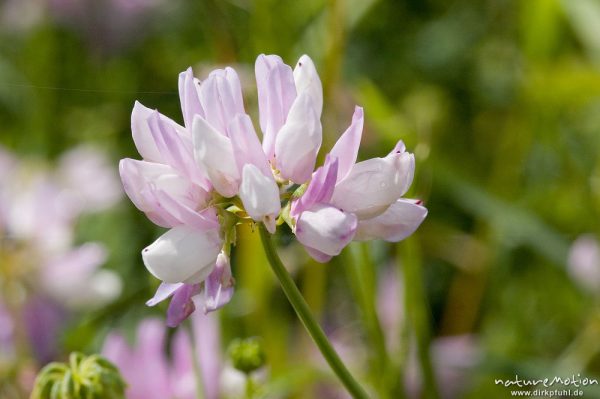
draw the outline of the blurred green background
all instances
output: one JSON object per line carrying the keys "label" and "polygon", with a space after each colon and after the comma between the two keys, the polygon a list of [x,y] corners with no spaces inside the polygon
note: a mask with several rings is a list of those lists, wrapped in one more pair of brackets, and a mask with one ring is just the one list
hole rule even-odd
{"label": "blurred green background", "polygon": [[[138,158],[130,133],[130,114],[135,99],[181,122],[176,75],[190,65],[201,80],[213,68],[232,64],[242,79],[247,110],[258,121],[253,64],[258,54],[280,54],[289,65],[305,52],[314,59],[324,85],[324,150],[328,150],[349,123],[355,103],[365,107],[365,128],[359,159],[385,155],[400,138],[417,158],[416,177],[408,196],[423,199],[430,215],[412,238],[396,245],[379,242],[351,248],[327,265],[312,263],[289,234],[280,234],[281,252],[326,331],[344,331],[364,352],[352,369],[374,386],[386,361],[409,370],[414,347],[433,339],[467,335],[477,348],[478,367],[465,371],[456,394],[440,382],[440,390],[450,397],[480,398],[509,397],[509,389],[495,385],[494,378],[509,378],[517,374],[533,378],[577,374],[600,377],[600,293],[587,290],[569,275],[567,262],[572,242],[582,234],[600,235],[600,0],[483,0],[477,1],[405,0],[232,0],[228,1],[138,0],[3,0],[0,4],[0,144],[18,156],[53,161],[70,147],[86,142],[109,153],[115,168],[120,157]],[[231,304],[220,311],[223,346],[236,337],[262,336],[271,378],[283,397],[322,397],[314,391],[318,377],[306,372],[309,341],[267,267],[257,235],[245,230],[233,255],[237,291]],[[98,351],[108,330],[118,328],[133,332],[139,320],[150,314],[163,317],[165,306],[153,309],[143,306],[158,284],[143,267],[139,251],[162,233],[125,199],[111,210],[79,219],[76,242],[101,241],[110,249],[106,267],[117,271],[125,283],[122,295],[110,305],[72,317],[61,338],[62,350]],[[396,316],[405,318],[394,336],[384,322],[388,359],[382,363],[376,347],[378,332],[369,331],[378,281],[391,273],[399,280],[407,262],[417,268],[416,286],[398,287]],[[424,306],[425,320],[404,311],[401,303],[415,300]],[[354,269],[352,261],[364,256],[370,267]],[[585,397],[596,397],[598,392],[588,388]],[[600,260],[588,258],[599,270]]]}

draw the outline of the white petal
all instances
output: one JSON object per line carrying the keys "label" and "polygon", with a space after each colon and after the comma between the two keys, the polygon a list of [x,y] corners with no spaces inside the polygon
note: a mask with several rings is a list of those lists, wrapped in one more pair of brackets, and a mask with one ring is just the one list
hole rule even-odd
{"label": "white petal", "polygon": [[301,184],[309,180],[315,167],[316,157],[322,141],[322,127],[313,105],[312,100],[308,93],[302,93],[296,100],[292,106],[285,124],[278,133],[275,142],[275,158],[277,167],[280,171],[283,178]]}
{"label": "white petal", "polygon": [[383,212],[406,192],[412,181],[414,170],[414,156],[409,153],[394,153],[382,158],[374,158],[355,164],[346,178],[339,182],[336,187],[332,198],[331,203],[346,211],[355,213],[361,220],[377,216]]}
{"label": "white petal", "polygon": [[167,283],[174,283],[185,282],[192,278],[202,281],[211,273],[221,248],[222,242],[216,229],[205,231],[198,230],[181,224],[171,229],[142,251],[143,262],[152,275]]}
{"label": "white petal", "polygon": [[400,199],[393,204],[382,214],[376,217],[359,222],[355,240],[362,241],[377,239],[381,239],[393,242],[397,242],[402,240],[412,234],[420,225],[427,215],[428,210],[417,201],[406,199]]}
{"label": "white petal", "polygon": [[136,148],[144,160],[155,162],[162,162],[162,157],[154,140],[149,127],[148,122],[149,117],[155,112],[136,101],[131,116],[131,125],[132,135]]}
{"label": "white petal", "polygon": [[246,164],[243,169],[242,182],[240,187],[239,194],[245,209],[249,216],[256,221],[264,221],[269,231],[273,232],[275,220],[280,210],[280,204],[279,191],[276,183],[272,176],[265,176],[254,164]]}
{"label": "white petal", "polygon": [[240,178],[230,139],[216,131],[209,123],[200,117],[196,116],[193,123],[192,132],[195,158],[201,167],[205,168],[207,174],[216,191],[226,197],[232,197],[236,195],[238,191],[238,187]]}
{"label": "white petal", "polygon": [[317,205],[309,210],[303,212],[298,219],[296,226],[295,233],[299,241],[304,245],[330,256],[338,255],[345,246],[353,239],[357,226],[357,219],[355,215],[341,211],[333,206],[325,205]]}
{"label": "white petal", "polygon": [[300,58],[293,72],[296,89],[298,94],[306,91],[311,97],[317,117],[320,118],[321,116],[323,104],[323,91],[321,82],[312,59],[306,55],[300,56]]}

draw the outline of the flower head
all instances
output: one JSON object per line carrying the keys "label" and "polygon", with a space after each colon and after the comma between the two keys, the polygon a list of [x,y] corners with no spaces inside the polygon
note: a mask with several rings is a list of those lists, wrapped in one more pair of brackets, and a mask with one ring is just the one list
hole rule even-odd
{"label": "flower head", "polygon": [[[184,330],[177,331],[171,342],[170,357],[166,356],[165,350],[167,339],[165,326],[158,319],[147,319],[142,321],[138,327],[134,345],[129,345],[121,333],[111,332],[106,339],[101,353],[119,367],[127,386],[126,394],[128,399],[191,399],[198,398],[195,363],[199,362],[204,391],[202,397],[209,399],[216,399],[219,395],[218,383],[221,366],[219,347],[218,322],[213,316],[197,315],[192,318],[193,338]],[[197,344],[197,348],[192,345],[192,338]]]}
{"label": "flower head", "polygon": [[179,92],[184,124],[180,125],[167,117],[136,103],[132,115],[132,132],[134,141],[143,160],[122,159],[120,169],[124,188],[133,203],[156,224],[170,229],[142,252],[143,263],[151,273],[163,282],[148,304],[153,305],[172,296],[167,318],[169,325],[176,325],[199,306],[206,312],[217,309],[229,301],[233,293],[233,283],[229,263],[230,248],[235,244],[234,226],[241,223],[263,223],[269,232],[274,233],[278,224],[287,222],[312,257],[323,263],[338,254],[353,240],[381,239],[398,241],[413,233],[428,213],[419,201],[402,198],[412,182],[415,160],[401,142],[385,157],[356,162],[364,122],[363,109],[357,106],[351,124],[327,156],[324,165],[314,171],[322,139],[321,115],[323,104],[322,86],[314,64],[308,56],[302,56],[293,70],[277,55],[259,55],[255,65],[259,111],[259,123],[264,139],[260,142],[250,117],[246,114],[239,78],[233,68],[215,70],[202,82],[188,69],[179,75]]}

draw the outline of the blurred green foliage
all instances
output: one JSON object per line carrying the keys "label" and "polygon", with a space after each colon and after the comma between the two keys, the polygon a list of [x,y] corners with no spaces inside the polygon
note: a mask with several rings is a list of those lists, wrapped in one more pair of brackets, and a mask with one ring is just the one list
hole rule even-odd
{"label": "blurred green foliage", "polygon": [[[129,115],[135,99],[181,122],[177,92],[177,74],[191,65],[200,79],[214,66],[233,64],[242,75],[248,111],[257,117],[252,64],[259,53],[277,53],[291,64],[306,52],[315,60],[325,87],[324,148],[328,149],[349,123],[355,102],[365,108],[366,124],[360,158],[384,155],[401,138],[417,158],[416,176],[409,196],[423,198],[430,216],[411,240],[418,251],[407,251],[404,244],[369,244],[372,286],[365,295],[375,295],[377,278],[408,253],[421,266],[433,337],[474,333],[484,354],[483,367],[473,371],[465,397],[505,397],[506,391],[492,384],[495,377],[515,375],[552,376],[559,372],[600,375],[597,338],[585,332],[598,323],[598,295],[588,294],[568,278],[565,268],[570,243],[581,233],[600,234],[600,3],[596,0],[482,0],[478,1],[404,0],[232,0],[182,1],[168,1],[128,30],[127,36],[112,44],[95,35],[111,18],[66,23],[54,15],[48,2],[38,20],[25,27],[3,15],[0,45],[0,143],[20,155],[53,159],[70,146],[86,141],[109,151],[115,163],[122,157],[138,158],[130,136]],[[237,289],[232,303],[221,311],[224,342],[250,335],[261,336],[274,382],[288,378],[282,393],[311,398],[310,385],[289,382],[303,369],[309,342],[266,266],[256,232],[243,231],[232,259]],[[143,305],[158,283],[143,268],[139,252],[161,232],[127,201],[107,213],[86,217],[78,226],[78,240],[103,240],[110,248],[108,267],[118,271],[126,283],[122,297],[110,306],[74,319],[64,337],[65,350],[97,350],[107,330],[116,326],[132,329],[145,314],[163,314],[165,308],[149,309]],[[315,265],[285,233],[281,234],[282,257],[295,273],[309,304],[328,330],[348,329],[365,344],[380,333],[359,325],[365,317],[360,302],[371,308],[373,298],[358,299],[347,261]],[[404,348],[386,361],[401,364],[408,350]],[[412,326],[404,324],[405,334],[411,335]],[[406,344],[410,338],[396,337]]]}

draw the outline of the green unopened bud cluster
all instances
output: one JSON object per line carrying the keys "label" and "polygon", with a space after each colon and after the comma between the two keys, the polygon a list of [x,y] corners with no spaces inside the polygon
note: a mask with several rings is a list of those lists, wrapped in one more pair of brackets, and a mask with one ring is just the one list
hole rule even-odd
{"label": "green unopened bud cluster", "polygon": [[37,376],[32,394],[30,399],[125,399],[124,393],[126,385],[116,366],[100,355],[92,355],[87,357],[80,353],[75,352],[70,355],[68,364],[53,362],[44,367]]}
{"label": "green unopened bud cluster", "polygon": [[229,344],[228,352],[234,368],[247,374],[248,374],[258,369],[264,365],[266,358],[260,340],[255,337],[244,339],[236,339]]}

